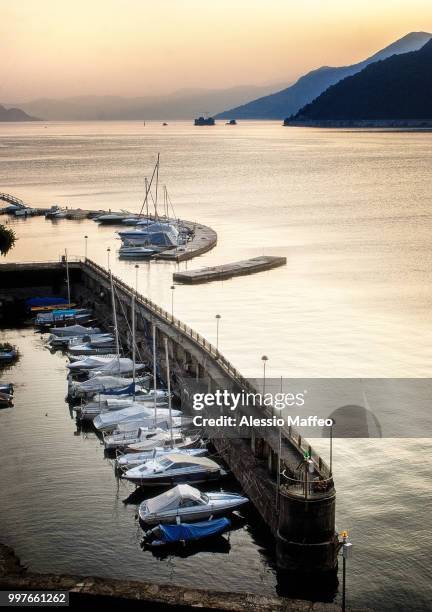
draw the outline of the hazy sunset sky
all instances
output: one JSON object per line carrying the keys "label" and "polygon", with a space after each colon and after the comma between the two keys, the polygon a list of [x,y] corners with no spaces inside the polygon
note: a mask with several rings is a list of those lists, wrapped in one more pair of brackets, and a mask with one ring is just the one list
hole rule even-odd
{"label": "hazy sunset sky", "polygon": [[219,88],[251,84],[288,83],[307,70],[324,65],[342,65],[359,61],[411,31],[432,31],[432,0],[116,0],[0,0],[0,42],[1,52],[0,97],[2,101],[22,101],[40,97],[62,97],[74,95],[101,94],[132,96],[159,94],[183,88]]}

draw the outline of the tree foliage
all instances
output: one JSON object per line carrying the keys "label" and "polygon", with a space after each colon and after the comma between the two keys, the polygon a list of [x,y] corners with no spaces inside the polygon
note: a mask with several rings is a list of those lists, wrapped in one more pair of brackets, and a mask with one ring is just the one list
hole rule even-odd
{"label": "tree foliage", "polygon": [[6,255],[14,245],[17,239],[14,231],[11,229],[3,225],[0,225],[0,254]]}

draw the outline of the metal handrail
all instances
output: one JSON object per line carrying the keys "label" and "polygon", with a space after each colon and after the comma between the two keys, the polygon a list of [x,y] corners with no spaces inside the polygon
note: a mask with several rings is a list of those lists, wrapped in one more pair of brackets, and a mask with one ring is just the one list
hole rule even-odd
{"label": "metal handrail", "polygon": [[[164,321],[164,323],[174,326],[179,332],[186,336],[212,357],[216,359],[219,366],[237,383],[244,389],[254,393],[260,392],[251,382],[244,378],[238,369],[228,360],[205,338],[186,324],[141,294],[135,292],[123,281],[114,275],[112,275],[113,283],[123,290],[125,294],[130,296],[135,295],[137,301]],[[285,426],[281,428],[286,437],[301,455],[307,453],[310,457],[319,473],[329,475],[330,471],[329,468],[319,455],[314,450],[310,444],[292,427]],[[102,276],[109,282],[110,280],[110,275],[108,271],[91,260],[87,258],[81,262]],[[266,406],[262,407],[269,416],[272,414],[271,407]]]}

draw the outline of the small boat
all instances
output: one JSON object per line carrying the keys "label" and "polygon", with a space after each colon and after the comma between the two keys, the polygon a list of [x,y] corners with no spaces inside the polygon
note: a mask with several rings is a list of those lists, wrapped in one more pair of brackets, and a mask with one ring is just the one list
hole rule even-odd
{"label": "small boat", "polygon": [[18,354],[17,350],[11,345],[7,343],[3,343],[5,344],[0,344],[0,364],[5,363],[11,363],[17,358]]}
{"label": "small boat", "polygon": [[75,372],[88,371],[92,369],[96,369],[106,364],[111,362],[117,356],[112,355],[110,356],[89,356],[85,357],[81,360],[73,359],[73,361],[66,366],[71,372]]}
{"label": "small boat", "polygon": [[139,220],[139,217],[137,216],[135,217],[129,217],[125,219],[122,220],[122,224],[125,225],[135,226]]}
{"label": "small boat", "polygon": [[115,342],[113,336],[110,334],[93,334],[81,336],[59,336],[52,334],[47,341],[53,347],[65,347],[70,351],[76,347],[87,344],[90,346],[95,348],[100,347],[113,347]]}
{"label": "small boat", "polygon": [[154,423],[154,417],[149,417],[141,422],[140,426],[137,429],[135,424],[131,424],[133,429],[126,429],[122,431],[115,431],[110,435],[104,437],[104,445],[107,450],[112,449],[118,449],[123,448],[130,443],[142,441],[151,439],[160,433],[167,431],[168,427],[168,421],[158,421],[155,428]]}
{"label": "small boat", "polygon": [[[103,431],[104,430],[113,430],[119,423],[134,422],[151,417],[154,417],[154,409],[150,404],[137,403],[120,410],[110,411],[100,414],[94,419],[93,423],[96,429]],[[167,418],[167,414],[169,417],[169,410],[165,409],[157,409],[157,416]],[[178,410],[171,410],[171,415],[174,417],[181,416],[182,412]]]}
{"label": "small boat", "polygon": [[27,299],[25,303],[26,307],[34,310],[56,308],[62,307],[65,308],[71,306],[65,298],[57,296],[48,296],[44,297],[36,297]]}
{"label": "small boat", "polygon": [[140,520],[147,524],[170,523],[176,523],[180,520],[186,522],[202,521],[212,516],[220,516],[237,509],[248,502],[248,498],[235,493],[217,492],[204,493],[187,484],[180,484],[167,491],[140,504],[138,513]]}
{"label": "small boat", "polygon": [[0,383],[0,393],[4,393],[13,396],[14,391],[14,387],[12,383]]}
{"label": "small boat", "polygon": [[70,357],[79,355],[80,359],[86,356],[97,355],[111,355],[116,348],[113,343],[102,344],[98,346],[94,346],[92,343],[88,342],[89,343],[77,344],[79,345],[68,346],[68,353]]}
{"label": "small boat", "polygon": [[194,125],[197,126],[213,126],[215,125],[215,121],[213,117],[208,117],[200,116],[200,117],[194,120]]}
{"label": "small boat", "polygon": [[[81,406],[81,407],[76,408],[77,416],[78,420],[85,421],[93,421],[95,417],[102,413],[110,411],[117,411],[136,405],[132,399],[120,400],[122,399],[111,399],[113,400],[96,401],[90,402]],[[163,417],[165,413],[161,413],[160,411],[167,408],[167,401],[157,399],[157,408],[159,416]],[[144,403],[142,405],[152,406],[153,419],[154,421],[154,406],[153,401]]]}
{"label": "small boat", "polygon": [[[128,469],[132,467],[141,465],[149,460],[164,456],[173,452],[172,448],[157,447],[152,450],[139,453],[127,453],[122,455],[117,458],[116,463],[117,467]],[[175,450],[176,454],[183,454],[193,456],[205,456],[208,452],[207,448],[203,447],[201,448],[192,448],[188,449],[176,448]]]}
{"label": "small boat", "polygon": [[232,126],[237,125],[237,121],[234,119],[232,119],[228,121],[225,125],[227,125]]}
{"label": "small boat", "polygon": [[122,246],[118,251],[120,258],[133,258],[131,259],[140,258],[150,258],[157,252],[153,249],[142,246]]}
{"label": "small boat", "polygon": [[178,543],[183,544],[216,536],[226,532],[231,526],[231,521],[225,517],[221,518],[193,523],[181,523],[173,525],[168,525],[159,524],[155,527],[145,532],[144,539],[146,546],[155,547],[170,545]]}
{"label": "small boat", "polygon": [[145,369],[146,365],[142,363],[135,363],[135,367],[132,360],[128,358],[123,358],[115,357],[111,361],[96,368],[89,368],[88,373],[90,378],[97,376],[108,375],[115,375],[124,376],[133,372],[134,366],[137,373]]}
{"label": "small boat", "polygon": [[173,485],[177,483],[200,483],[217,480],[226,475],[227,473],[218,463],[206,457],[201,457],[187,456],[173,452],[163,457],[156,458],[147,461],[142,465],[131,468],[122,475],[122,478],[131,482],[138,486],[166,486]]}
{"label": "small boat", "polygon": [[[75,382],[69,381],[69,395],[73,398],[86,397],[94,395],[97,393],[123,388],[134,383],[133,379],[130,379],[117,376],[110,376],[96,376],[86,381],[80,382]],[[149,381],[149,377],[141,377],[138,382],[143,383]]]}
{"label": "small boat", "polygon": [[67,321],[79,322],[81,323],[86,321],[92,317],[92,312],[87,309],[64,309],[62,310],[57,310],[47,313],[39,313],[34,320],[34,325],[41,327],[47,327],[56,323],[69,322]]}
{"label": "small boat", "polygon": [[0,406],[1,408],[5,407],[9,407],[13,405],[13,395],[5,392],[0,391]]}
{"label": "small boat", "polygon": [[94,222],[95,221],[101,224],[121,224],[124,219],[128,218],[132,215],[127,212],[122,212],[120,213],[108,213],[100,215],[94,218]]}
{"label": "small boat", "polygon": [[81,336],[98,334],[102,333],[100,328],[95,327],[93,328],[88,328],[78,324],[76,325],[72,325],[65,327],[50,327],[50,333],[56,336],[60,337],[65,336],[76,337]]}
{"label": "small boat", "polygon": [[132,453],[139,453],[152,450],[159,447],[168,448],[174,453],[179,448],[186,449],[196,447],[200,442],[199,436],[191,437],[181,433],[174,432],[172,438],[170,432],[164,432],[159,434],[150,440],[140,442],[127,445],[126,450]]}

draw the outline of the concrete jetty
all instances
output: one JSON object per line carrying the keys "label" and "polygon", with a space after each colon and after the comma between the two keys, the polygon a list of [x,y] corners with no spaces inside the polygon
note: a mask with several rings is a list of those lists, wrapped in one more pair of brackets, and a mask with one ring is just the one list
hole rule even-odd
{"label": "concrete jetty", "polygon": [[[324,460],[293,427],[284,426],[279,428],[254,426],[250,438],[235,439],[210,436],[215,447],[226,462],[275,538],[278,567],[311,580],[313,576],[325,576],[329,582],[335,578],[340,544],[335,529],[335,513],[336,495],[332,473]],[[233,393],[249,392],[256,394],[260,391],[238,371],[211,343],[190,327],[117,278],[113,277],[119,333],[124,345],[130,349],[132,341],[128,323],[133,297],[135,297],[137,327],[136,340],[143,359],[152,364],[152,337],[156,342],[156,355],[163,356],[167,339],[171,368],[171,388],[186,406],[197,381],[205,381],[209,393],[225,388]],[[41,294],[41,287],[48,294],[61,294],[66,292],[65,280],[66,272],[64,262],[0,265],[0,301],[9,312],[16,313],[20,308],[19,300]],[[100,323],[111,321],[112,313],[110,273],[89,259],[68,263],[72,301],[92,308]],[[300,466],[307,456],[316,484],[312,484]],[[262,418],[273,414],[270,406],[256,406]],[[164,360],[158,357],[158,370],[163,378],[167,376]],[[250,407],[239,408],[239,416],[250,415]],[[277,474],[282,472],[286,475],[281,483]]]}
{"label": "concrete jetty", "polygon": [[252,274],[267,270],[281,266],[286,265],[288,260],[284,257],[260,256],[251,259],[210,267],[205,267],[194,270],[174,273],[172,278],[175,282],[187,284],[195,284],[227,279],[237,276]]}
{"label": "concrete jetty", "polygon": [[[203,611],[208,610],[233,611],[276,612],[340,612],[340,606],[329,603],[315,602],[249,593],[219,591],[202,588],[198,589],[170,584],[157,584],[152,582],[114,579],[90,576],[31,572],[26,570],[11,547],[0,544],[0,590],[7,590],[30,591],[28,590],[68,591],[70,605],[93,605],[102,604],[110,609],[112,605],[129,607],[135,604],[136,609],[169,610],[185,610],[197,608]],[[369,612],[366,610],[353,610],[347,607],[347,612]]]}

